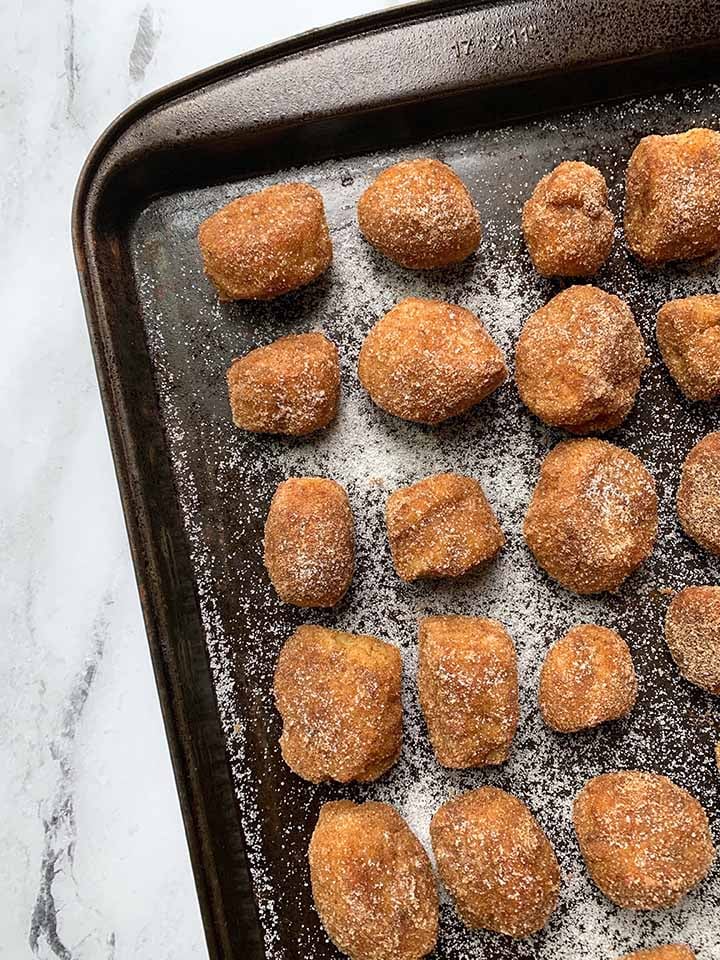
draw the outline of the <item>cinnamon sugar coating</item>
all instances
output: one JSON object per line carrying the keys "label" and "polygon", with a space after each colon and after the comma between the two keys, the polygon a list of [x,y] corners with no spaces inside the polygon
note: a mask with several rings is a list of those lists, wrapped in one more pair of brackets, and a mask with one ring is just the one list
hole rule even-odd
{"label": "cinnamon sugar coating", "polygon": [[591,594],[616,589],[652,552],[657,531],[658,504],[654,481],[639,459],[628,451],[596,438],[561,442],[544,459],[537,484],[524,523],[525,537],[539,565],[565,588],[580,594]]}
{"label": "cinnamon sugar coating", "polygon": [[706,128],[697,128],[681,133],[663,136],[652,135],[642,139],[631,156],[626,175],[625,232],[628,244],[635,256],[650,265],[659,265],[670,261],[703,258],[720,253],[720,133]]}
{"label": "cinnamon sugar coating", "polygon": [[406,581],[427,577],[457,577],[491,559],[505,543],[504,535],[479,483],[472,478],[448,473],[434,475],[391,494],[386,504],[386,523],[393,562],[399,576]]}
{"label": "cinnamon sugar coating", "polygon": [[430,829],[439,875],[451,896],[461,918],[468,927],[485,929],[517,938],[529,936],[544,927],[557,904],[560,885],[560,869],[550,842],[527,807],[518,799],[498,788],[484,787],[461,795],[446,802],[433,817]]}
{"label": "cinnamon sugar coating", "polygon": [[424,158],[400,162],[383,171],[363,193],[357,207],[359,227],[365,238],[385,256],[403,266],[412,269],[430,269],[448,266],[463,261],[479,247],[482,231],[479,214],[465,185],[449,166],[437,160]]}
{"label": "cinnamon sugar coating", "polygon": [[439,301],[408,298],[398,304],[376,323],[362,345],[359,360],[359,379],[376,404],[393,415],[417,422],[435,424],[464,412],[480,402],[497,388],[507,377],[507,368],[502,353],[476,316],[464,308]]}
{"label": "cinnamon sugar coating", "polygon": [[672,656],[680,672],[687,680],[712,694],[720,696],[720,586],[695,586],[686,588],[675,595],[668,608],[665,625],[665,637]]}
{"label": "cinnamon sugar coating", "polygon": [[303,183],[288,183],[269,187],[258,192],[237,198],[200,224],[198,238],[206,274],[215,286],[221,300],[268,300],[302,287],[317,279],[331,265],[332,247],[321,194],[313,187]]}
{"label": "cinnamon sugar coating", "polygon": [[453,768],[467,768],[501,763],[507,759],[519,720],[517,657],[512,639],[499,622],[482,618],[455,616],[439,616],[421,619],[419,629],[419,665],[417,681],[420,702],[437,759],[442,765]]}
{"label": "cinnamon sugar coating", "polygon": [[608,193],[605,179],[599,169],[582,162],[564,161],[541,179],[523,208],[522,228],[531,258],[536,269],[543,276],[587,277],[597,273],[608,257],[612,248],[614,232],[614,217],[608,206]]}
{"label": "cinnamon sugar coating", "polygon": [[648,364],[643,339],[629,308],[621,299],[590,285],[577,285],[568,288],[554,297],[528,319],[518,340],[516,352],[516,380],[522,401],[540,420],[578,434],[606,431],[619,425],[631,410],[639,388],[641,374]]}
{"label": "cinnamon sugar coating", "polygon": [[330,607],[338,603],[349,587],[354,569],[354,529],[351,509],[345,490],[333,480],[323,478],[302,477],[288,479],[278,486],[272,499],[264,530],[264,562],[274,588],[283,602],[303,607]]}
{"label": "cinnamon sugar coating", "polygon": [[638,686],[631,654],[625,640],[615,631],[592,624],[583,624],[573,628],[551,646],[542,667],[539,692],[539,703],[543,718],[550,727],[559,732],[575,732],[626,716],[635,704]]}
{"label": "cinnamon sugar coating", "polygon": [[710,401],[720,398],[720,294],[691,297],[669,301],[658,312],[656,330],[659,348],[670,373],[680,389],[690,401]]}
{"label": "cinnamon sugar coating", "polygon": [[677,509],[679,518],[685,533],[708,551],[720,555],[720,432],[715,432],[705,436],[692,448],[684,461],[677,500]]}
{"label": "cinnamon sugar coating", "polygon": [[702,806],[686,791],[664,776],[640,771],[621,771],[601,775],[588,781],[576,798],[574,806],[574,824],[580,848],[591,878],[604,894],[618,906],[638,910],[661,909],[673,906],[704,879],[711,867],[715,854],[707,818]]}
{"label": "cinnamon sugar coating", "polygon": [[433,950],[437,941],[438,913],[437,887],[429,859],[421,844],[395,809],[388,804],[376,802],[355,803],[343,800],[323,804],[309,847],[310,872],[314,902],[328,935],[339,950],[353,960],[419,960]]}
{"label": "cinnamon sugar coating", "polygon": [[374,780],[389,769],[399,757],[402,735],[402,713],[401,694],[402,660],[396,647],[370,636],[356,635],[305,624],[296,630],[282,648],[274,677],[274,691],[277,708],[283,720],[283,730],[280,740],[283,759],[294,772],[305,779],[316,783],[328,780],[343,782]]}
{"label": "cinnamon sugar coating", "polygon": [[228,391],[233,420],[236,426],[249,431],[304,436],[327,426],[335,417],[339,400],[340,374],[337,348],[319,332],[283,337],[266,346],[255,349],[233,362],[227,373]]}
{"label": "cinnamon sugar coating", "polygon": [[619,958],[619,960],[696,960],[696,956],[693,950],[685,945],[677,944],[646,949],[638,950]]}

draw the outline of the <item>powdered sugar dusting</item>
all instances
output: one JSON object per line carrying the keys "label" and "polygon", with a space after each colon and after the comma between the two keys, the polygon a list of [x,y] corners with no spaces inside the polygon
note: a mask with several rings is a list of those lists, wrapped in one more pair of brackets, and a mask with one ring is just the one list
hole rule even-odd
{"label": "powdered sugar dusting", "polygon": [[[619,241],[596,284],[628,300],[648,345],[652,365],[643,376],[636,408],[609,439],[636,452],[657,480],[661,503],[659,544],[650,560],[613,596],[579,599],[542,576],[525,545],[520,529],[542,457],[563,434],[545,428],[522,408],[513,384],[508,382],[474,411],[434,428],[405,423],[375,408],[357,381],[356,368],[361,341],[377,318],[404,296],[432,297],[458,303],[476,312],[511,363],[513,346],[525,319],[562,286],[535,275],[522,242],[519,212],[541,174],[563,159],[584,159],[598,166],[609,180],[611,208],[619,215],[624,164],[641,135],[719,123],[720,89],[714,87],[469,135],[400,152],[351,159],[159,199],[140,216],[131,241],[146,332],[190,550],[211,665],[270,960],[334,957],[310,905],[305,849],[322,800],[347,796],[387,800],[395,804],[427,847],[430,816],[445,799],[467,789],[490,783],[508,789],[526,802],[552,840],[563,870],[560,906],[546,931],[522,943],[464,929],[444,900],[438,956],[449,959],[576,960],[580,955],[607,960],[635,948],[681,940],[695,945],[702,960],[720,957],[720,870],[675,910],[649,915],[618,911],[590,885],[571,828],[571,800],[588,777],[619,767],[640,767],[667,774],[703,801],[718,837],[718,775],[714,748],[720,737],[717,701],[680,679],[661,637],[667,589],[718,580],[720,564],[682,535],[673,507],[681,464],[692,443],[717,425],[717,409],[687,403],[673,385],[659,359],[653,335],[655,311],[665,299],[718,290],[718,266],[649,272],[635,264]],[[361,787],[315,786],[300,781],[282,765],[277,744],[280,728],[271,697],[272,674],[281,644],[295,626],[307,621],[378,636],[399,646],[404,658],[405,739],[400,761],[382,781]],[[446,772],[435,762],[416,700],[417,620],[424,615],[463,614],[496,618],[506,626],[519,651],[521,724],[507,764],[491,769]],[[195,239],[197,224],[236,194],[288,179],[305,179],[323,192],[334,245],[333,267],[315,284],[278,302],[220,305],[203,277]],[[444,158],[464,178],[480,210],[486,234],[477,257],[442,274],[412,274],[382,259],[360,238],[353,213],[357,197],[380,169],[406,155]],[[299,611],[279,604],[262,569],[262,525],[277,482],[303,474],[332,477],[347,489],[357,523],[357,569],[349,594],[335,611]],[[446,470],[478,478],[507,536],[507,545],[489,567],[460,581],[402,583],[393,571],[382,520],[386,498],[397,487]],[[322,330],[339,347],[342,378],[338,421],[318,436],[299,440],[250,436],[232,427],[224,375],[232,358],[283,335],[312,329]],[[579,735],[555,735],[544,727],[536,704],[540,666],[551,641],[580,621],[616,628],[631,646],[641,687],[638,704],[628,718]]]}

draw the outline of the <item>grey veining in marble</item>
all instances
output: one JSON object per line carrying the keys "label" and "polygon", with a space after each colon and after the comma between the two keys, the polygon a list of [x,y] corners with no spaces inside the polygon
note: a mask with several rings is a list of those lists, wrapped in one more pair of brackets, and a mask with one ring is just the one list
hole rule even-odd
{"label": "grey veining in marble", "polygon": [[345,0],[341,3],[277,0],[254,6],[225,0],[143,2],[139,0],[0,0],[0,299],[3,346],[0,356],[0,624],[0,958],[36,957],[69,960],[143,958],[180,960],[205,956],[204,939],[136,591],[72,259],[69,230],[72,193],[82,161],[102,129],[133,100],[161,84],[261,44],[380,5],[369,0]]}

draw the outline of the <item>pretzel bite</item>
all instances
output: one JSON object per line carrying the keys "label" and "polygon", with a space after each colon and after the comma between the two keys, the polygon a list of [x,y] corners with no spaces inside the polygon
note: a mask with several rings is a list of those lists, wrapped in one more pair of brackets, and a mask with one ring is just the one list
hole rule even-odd
{"label": "pretzel bite", "polygon": [[438,899],[435,878],[426,852],[400,815],[388,804],[376,802],[355,803],[343,800],[323,804],[309,847],[310,876],[315,905],[326,932],[337,948],[352,960],[417,960],[428,955],[436,946],[438,923]]}
{"label": "pretzel bite", "polygon": [[571,629],[551,647],[545,659],[541,673],[539,696],[539,704],[545,722],[558,732],[575,732],[626,716],[634,705],[637,695],[637,681],[630,651],[622,637],[613,630],[590,624],[582,624]]}
{"label": "pretzel bite", "polygon": [[416,422],[435,424],[464,412],[482,401],[506,380],[507,370],[502,353],[476,316],[464,308],[438,301],[409,298],[399,303],[375,324],[362,345],[359,360],[359,379],[376,404],[393,415]]}
{"label": "pretzel bite", "polygon": [[716,255],[720,250],[720,133],[706,128],[696,128],[683,133],[664,136],[653,135],[642,139],[630,158],[626,178],[625,231],[628,244],[635,256],[650,265],[660,265],[669,261],[698,259]]}
{"label": "pretzel bite", "polygon": [[619,298],[590,285],[570,287],[558,294],[529,318],[522,331],[516,348],[516,379],[520,396],[531,412],[546,423],[579,434],[607,431],[619,425],[631,410],[639,388],[641,374],[648,364],[642,336],[627,305]]}
{"label": "pretzel bite", "polygon": [[268,300],[302,287],[317,279],[331,265],[332,247],[321,194],[315,188],[303,183],[288,183],[269,187],[258,192],[238,198],[219,210],[200,225],[198,236],[205,272],[216,288],[221,300]]}
{"label": "pretzel bite", "polygon": [[512,639],[498,621],[474,617],[438,616],[420,620],[418,685],[419,697],[435,753],[440,764],[453,768],[466,768],[502,763],[507,759],[519,718],[517,657]]}
{"label": "pretzel bite", "polygon": [[523,209],[522,226],[529,252],[536,270],[543,276],[586,277],[594,275],[602,266],[611,252],[614,234],[614,217],[608,206],[608,193],[605,179],[599,169],[582,162],[564,161],[541,179]]}
{"label": "pretzel bite", "polygon": [[303,607],[332,607],[340,601],[350,585],[354,568],[354,533],[352,512],[345,490],[334,481],[324,478],[303,477],[289,479],[278,486],[272,499],[264,530],[264,561],[271,581],[280,599],[287,603]]}
{"label": "pretzel bite", "polygon": [[626,955],[618,960],[696,960],[696,956],[693,950],[686,945],[676,944],[647,949],[639,950]]}
{"label": "pretzel bite", "polygon": [[665,637],[672,656],[680,672],[687,680],[714,695],[720,695],[720,586],[695,586],[686,588],[675,595],[668,609],[665,625]]}
{"label": "pretzel bite", "polygon": [[375,780],[396,762],[401,748],[402,724],[401,688],[402,660],[397,648],[373,637],[352,634],[308,625],[299,628],[286,642],[279,657],[274,680],[274,692],[277,707],[284,723],[280,742],[283,759],[296,774],[312,782],[335,780],[341,782]]}
{"label": "pretzel bite", "polygon": [[393,562],[399,576],[407,582],[426,577],[458,577],[492,558],[505,543],[504,535],[479,483],[471,478],[448,473],[434,475],[391,494],[386,504],[386,523]]}
{"label": "pretzel bite", "polygon": [[601,440],[585,439],[560,443],[545,457],[524,525],[525,537],[539,565],[565,588],[580,594],[590,594],[617,589],[623,582],[652,552],[657,530],[657,497],[653,480],[639,459],[628,451]]}
{"label": "pretzel bite", "polygon": [[359,200],[357,210],[360,229],[365,238],[384,255],[404,267],[423,270],[444,267],[463,261],[477,250],[482,232],[479,214],[468,191],[461,180],[448,165],[436,160],[426,158],[400,162],[383,171],[364,192]]}
{"label": "pretzel bite", "polygon": [[720,431],[706,435],[692,448],[683,465],[677,500],[677,507],[679,519],[686,534],[711,553],[720,555]]}
{"label": "pretzel bite", "polygon": [[237,427],[249,431],[304,436],[327,426],[335,418],[339,399],[340,373],[337,348],[319,332],[284,337],[266,346],[255,349],[233,362],[226,375],[233,421]]}
{"label": "pretzel bite", "polygon": [[430,832],[440,878],[454,901],[458,914],[467,926],[489,930],[516,938],[523,938],[542,929],[557,905],[560,882],[559,865],[549,841],[528,808],[518,799],[498,788],[484,787],[451,799],[440,808],[431,821]]}
{"label": "pretzel bite", "polygon": [[659,348],[670,373],[684,395],[691,401],[711,401],[720,398],[720,294],[691,297],[669,301],[658,312],[656,330]]}
{"label": "pretzel bite", "polygon": [[619,907],[639,910],[662,909],[672,907],[705,878],[713,862],[715,853],[705,811],[693,797],[666,777],[652,773],[636,771],[621,771],[600,775],[587,782],[574,802],[574,824],[581,852],[591,877],[600,890]]}

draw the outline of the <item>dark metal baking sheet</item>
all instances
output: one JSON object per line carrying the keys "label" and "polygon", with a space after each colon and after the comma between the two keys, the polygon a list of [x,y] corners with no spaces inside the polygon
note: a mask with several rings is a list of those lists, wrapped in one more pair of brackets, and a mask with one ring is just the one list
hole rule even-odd
{"label": "dark metal baking sheet", "polygon": [[[455,300],[478,312],[509,355],[524,318],[559,287],[534,275],[521,242],[518,211],[534,181],[561,158],[589,159],[607,173],[615,212],[620,213],[622,170],[636,141],[645,134],[720,123],[720,3],[630,5],[511,3],[464,9],[426,4],[310,35],[188,79],[136,106],[107,133],[90,158],[79,185],[73,220],[77,258],[151,646],[211,954],[218,957],[319,958],[334,956],[311,909],[304,852],[321,801],[341,795],[381,797],[395,802],[426,841],[428,816],[451,792],[488,782],[502,784],[527,799],[554,840],[566,874],[562,906],[546,932],[523,943],[464,931],[444,903],[439,957],[539,958],[612,957],[628,948],[683,937],[696,944],[701,960],[720,957],[720,881],[715,877],[676,911],[649,916],[616,911],[587,882],[569,826],[569,801],[584,779],[603,769],[636,765],[668,773],[706,802],[717,834],[718,806],[714,745],[720,736],[716,703],[678,678],[660,638],[665,588],[718,580],[718,567],[679,533],[672,508],[679,462],[696,438],[719,425],[717,408],[686,404],[661,366],[653,338],[654,312],[669,296],[719,289],[717,267],[646,272],[629,259],[620,240],[598,284],[629,299],[645,334],[653,359],[635,413],[610,438],[638,452],[658,478],[662,504],[661,549],[615,598],[573,598],[538,574],[523,544],[519,529],[541,455],[559,438],[524,413],[511,384],[478,410],[434,430],[398,422],[372,407],[356,384],[355,363],[362,338],[376,318],[400,297],[413,293]],[[349,788],[305,785],[283,767],[276,745],[279,727],[268,690],[278,648],[291,629],[305,619],[375,633],[401,645],[406,663],[406,740],[400,764],[375,786]],[[508,624],[520,650],[523,720],[510,763],[496,771],[442,772],[432,757],[416,704],[413,673],[417,617],[430,611],[496,615]],[[292,177],[307,180],[323,190],[335,246],[335,263],[326,277],[306,290],[270,304],[218,304],[201,271],[194,233],[200,220],[234,195]],[[453,270],[422,276],[391,266],[362,243],[354,224],[354,204],[376,171],[399,157],[426,154],[447,159],[465,179],[481,209],[487,233],[478,257]],[[322,473],[346,482],[359,525],[358,569],[349,596],[336,612],[309,614],[283,607],[274,598],[260,564],[262,522],[276,481],[297,473]],[[455,584],[402,585],[392,572],[382,527],[382,508],[389,489],[441,468],[477,475],[495,504],[510,541],[502,559],[487,572]],[[301,442],[242,436],[229,423],[223,375],[231,357],[287,332],[324,329],[341,348],[344,393],[340,420],[325,434]],[[632,645],[641,678],[641,700],[631,719],[591,734],[561,739],[544,730],[535,706],[537,675],[543,650],[563,628],[585,618],[619,626]]]}

